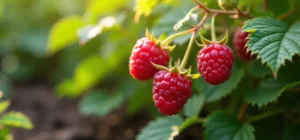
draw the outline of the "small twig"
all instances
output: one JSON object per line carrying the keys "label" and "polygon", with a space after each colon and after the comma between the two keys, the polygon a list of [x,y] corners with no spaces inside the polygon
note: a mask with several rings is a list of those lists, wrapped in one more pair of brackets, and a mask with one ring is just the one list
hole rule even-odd
{"label": "small twig", "polygon": [[268,8],[268,0],[264,0],[263,2],[263,6],[264,10],[267,10]]}
{"label": "small twig", "polygon": [[277,18],[282,20],[283,19],[284,19],[293,14],[296,12],[296,9],[294,8],[290,10],[285,13],[282,14],[277,17]]}
{"label": "small twig", "polygon": [[248,18],[252,18],[254,17],[250,15],[249,12],[244,12],[242,11],[238,8],[236,8],[236,11],[229,11],[214,9],[207,8],[206,6],[197,0],[194,0],[194,1],[198,6],[199,8],[204,10],[207,13],[211,13],[226,14],[232,15],[243,16]]}
{"label": "small twig", "polygon": [[241,106],[238,115],[237,113],[237,118],[241,121],[243,121],[245,118],[245,116],[248,105],[245,101]]}
{"label": "small twig", "polygon": [[275,115],[282,113],[285,111],[284,108],[281,108],[271,111],[260,114],[255,116],[249,117],[247,121],[248,123],[252,123],[258,121],[272,116]]}

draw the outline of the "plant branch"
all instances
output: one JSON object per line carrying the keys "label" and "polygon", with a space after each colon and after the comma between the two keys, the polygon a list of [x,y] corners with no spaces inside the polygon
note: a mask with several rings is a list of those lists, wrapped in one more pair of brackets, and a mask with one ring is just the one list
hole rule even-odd
{"label": "plant branch", "polygon": [[296,10],[295,8],[292,9],[278,16],[277,18],[282,20],[283,19],[284,19],[293,14],[297,11]]}
{"label": "plant branch", "polygon": [[236,8],[236,11],[228,11],[215,9],[211,9],[207,7],[203,4],[197,0],[194,0],[194,1],[198,6],[198,8],[202,9],[207,13],[213,13],[222,14],[237,15],[237,17],[242,16],[249,18],[253,18],[252,14],[251,16],[249,12],[250,11],[244,12],[240,10],[241,9]]}
{"label": "plant branch", "polygon": [[245,116],[248,105],[245,101],[241,106],[239,112],[238,111],[237,118],[241,121],[243,121],[245,118]]}
{"label": "plant branch", "polygon": [[268,8],[268,0],[264,0],[263,2],[263,6],[264,10],[267,10]]}
{"label": "plant branch", "polygon": [[267,112],[254,116],[248,118],[247,122],[251,123],[264,119],[269,117],[275,115],[282,113],[285,111],[284,108],[281,108]]}
{"label": "plant branch", "polygon": [[162,44],[165,45],[169,44],[174,38],[187,34],[191,33],[195,30],[193,28],[188,30],[187,30],[173,34],[174,35],[171,35],[162,41]]}
{"label": "plant branch", "polygon": [[193,43],[195,39],[196,34],[198,31],[203,25],[207,19],[208,18],[208,14],[206,12],[204,16],[198,25],[191,29],[193,30],[192,36],[191,38],[188,46],[183,59],[180,65],[180,69],[184,69],[185,66],[188,60],[193,44]]}

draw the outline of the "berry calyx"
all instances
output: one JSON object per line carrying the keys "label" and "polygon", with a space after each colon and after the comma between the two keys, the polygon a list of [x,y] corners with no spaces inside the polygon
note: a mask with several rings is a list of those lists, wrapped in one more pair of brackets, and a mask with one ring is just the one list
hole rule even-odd
{"label": "berry calyx", "polygon": [[216,85],[220,84],[228,80],[231,74],[232,69],[234,61],[234,57],[232,51],[228,46],[216,43],[214,43],[208,45],[199,51],[197,58],[198,66],[198,70],[203,77],[205,81],[211,84]]}
{"label": "berry calyx", "polygon": [[168,70],[160,70],[154,75],[153,88],[152,92],[153,94],[153,99],[155,103],[155,105],[158,109],[161,114],[168,115],[168,116],[176,114],[182,109],[184,105],[190,97],[191,96],[192,88],[192,81],[185,75],[179,73],[167,71]]}
{"label": "berry calyx", "polygon": [[129,63],[129,71],[132,77],[139,80],[147,80],[151,79],[158,70],[158,69],[154,67],[151,63],[153,63],[159,65],[166,66],[168,63],[170,58],[166,50],[163,49],[156,40],[153,35],[151,36],[150,36],[148,31],[146,31],[146,37],[139,39],[136,43],[132,50]]}
{"label": "berry calyx", "polygon": [[247,48],[246,43],[247,43],[249,39],[246,38],[248,37],[249,33],[245,32],[244,33],[242,28],[238,28],[235,33],[233,39],[233,44],[237,53],[237,56],[243,60],[250,60],[254,57],[252,56],[250,51],[247,52]]}

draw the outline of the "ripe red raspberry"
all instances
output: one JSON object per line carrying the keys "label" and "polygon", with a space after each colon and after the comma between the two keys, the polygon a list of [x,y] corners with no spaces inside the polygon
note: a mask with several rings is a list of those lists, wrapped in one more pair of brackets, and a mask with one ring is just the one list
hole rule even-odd
{"label": "ripe red raspberry", "polygon": [[145,37],[138,40],[133,49],[130,57],[129,66],[129,71],[133,78],[140,80],[147,80],[152,78],[154,74],[158,71],[151,63],[151,62],[159,65],[165,66],[167,65],[170,58],[167,52],[158,46],[151,40]]}
{"label": "ripe red raspberry", "polygon": [[167,115],[172,115],[176,114],[182,109],[184,105],[190,97],[191,95],[192,87],[192,83],[190,79],[187,76],[178,74],[179,73],[173,73],[165,70],[161,70],[155,74],[154,77],[153,85],[153,89],[152,94],[153,92],[153,99],[155,103],[155,105],[162,114]]}
{"label": "ripe red raspberry", "polygon": [[211,84],[216,85],[220,84],[229,79],[232,69],[234,61],[234,57],[232,51],[228,46],[215,43],[208,45],[202,49],[200,51],[197,57],[198,65],[198,70],[203,77],[205,81]]}
{"label": "ripe red raspberry", "polygon": [[237,55],[243,60],[250,60],[254,57],[251,56],[251,52],[247,52],[247,49],[246,44],[248,41],[247,36],[250,34],[246,32],[243,32],[242,28],[238,28],[235,33],[233,38],[233,42],[236,52],[237,50]]}

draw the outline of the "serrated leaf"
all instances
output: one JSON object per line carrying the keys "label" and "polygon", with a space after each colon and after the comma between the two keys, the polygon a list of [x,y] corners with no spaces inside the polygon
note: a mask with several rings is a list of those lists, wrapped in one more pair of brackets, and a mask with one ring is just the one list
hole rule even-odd
{"label": "serrated leaf", "polygon": [[248,21],[244,27],[244,30],[251,33],[249,36],[249,40],[247,44],[249,50],[254,54],[258,54],[257,57],[262,59],[262,63],[267,63],[267,64],[275,74],[276,74],[281,66],[284,65],[286,60],[292,61],[292,57],[296,54],[300,54],[300,41],[298,38],[300,35],[300,22],[297,22],[290,27],[285,23],[279,20],[268,17],[259,17],[261,18],[256,18]]}
{"label": "serrated leaf", "polygon": [[288,84],[283,83],[274,79],[268,79],[260,82],[257,88],[250,90],[247,92],[245,92],[245,98],[247,102],[253,105],[257,105],[258,107],[262,107],[262,106],[274,101],[281,95],[281,93],[288,89],[295,87],[300,85],[300,81]]}
{"label": "serrated leaf", "polygon": [[199,114],[205,102],[205,98],[203,94],[199,95],[196,95],[192,96],[184,106],[184,110],[183,111],[185,116],[188,117],[192,117]]}
{"label": "serrated leaf", "polygon": [[205,101],[207,102],[211,102],[216,101],[229,94],[233,89],[237,87],[241,80],[244,75],[244,68],[239,67],[236,65],[235,65],[232,72],[232,75],[231,75],[229,80],[219,85],[215,86],[216,85],[211,85],[205,82],[203,78],[200,78],[196,80],[196,85],[198,85],[197,87],[200,93],[203,93],[205,96]]}
{"label": "serrated leaf", "polygon": [[9,105],[10,105],[10,101],[2,101],[4,102],[0,102],[0,113],[1,113],[6,110]]}
{"label": "serrated leaf", "polygon": [[137,138],[137,140],[171,140],[175,137],[172,134],[172,133],[174,129],[175,131],[173,134],[178,134],[176,131],[178,131],[180,130],[176,129],[177,128],[183,123],[183,119],[179,116],[173,116],[169,117],[162,117],[150,122],[147,126],[144,127],[138,135]]}
{"label": "serrated leaf", "polygon": [[107,95],[105,91],[97,90],[99,91],[94,91],[90,93],[82,99],[79,109],[80,109],[80,113],[84,115],[90,115],[105,116],[122,103],[123,98],[122,98],[121,94]]}
{"label": "serrated leaf", "polygon": [[23,114],[19,112],[12,112],[14,111],[10,112],[1,116],[0,120],[0,124],[6,126],[22,128],[27,129],[32,129],[33,127],[33,126],[31,122],[28,117]]}
{"label": "serrated leaf", "polygon": [[291,126],[286,129],[284,133],[283,140],[299,140],[300,138],[300,132],[299,134],[300,130],[300,125],[294,125],[296,126]]}
{"label": "serrated leaf", "polygon": [[224,112],[216,112],[211,115],[208,118],[204,125],[206,128],[204,132],[206,140],[255,140],[254,134],[254,130],[253,126],[247,123],[243,123],[239,121],[236,117],[236,116],[231,115]]}
{"label": "serrated leaf", "polygon": [[56,23],[54,25],[51,30],[48,43],[48,50],[47,48],[48,53],[52,54],[64,48],[78,40],[77,33],[77,29],[85,25],[84,24],[83,20],[79,17],[75,16],[69,16],[71,17],[66,17],[60,20]]}

